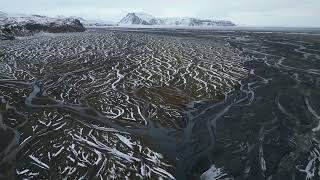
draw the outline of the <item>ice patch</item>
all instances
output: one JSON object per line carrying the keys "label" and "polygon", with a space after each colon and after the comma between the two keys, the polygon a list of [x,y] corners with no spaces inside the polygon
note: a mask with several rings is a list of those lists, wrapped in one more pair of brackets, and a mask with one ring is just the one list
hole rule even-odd
{"label": "ice patch", "polygon": [[220,180],[224,179],[225,180],[230,178],[226,178],[227,174],[223,172],[223,169],[221,168],[216,168],[215,165],[211,165],[211,167],[205,172],[200,176],[201,180]]}

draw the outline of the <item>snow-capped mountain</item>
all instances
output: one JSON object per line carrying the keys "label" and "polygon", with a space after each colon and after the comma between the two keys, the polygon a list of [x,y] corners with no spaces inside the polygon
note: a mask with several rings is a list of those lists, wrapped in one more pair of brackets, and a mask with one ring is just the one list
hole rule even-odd
{"label": "snow-capped mountain", "polygon": [[75,23],[75,21],[79,21],[78,19],[74,18],[61,18],[63,17],[57,18],[53,18],[39,15],[35,15],[15,14],[7,14],[3,12],[0,12],[0,25],[12,24],[21,25],[32,24],[51,25],[49,24],[58,26],[61,25],[74,25]]}
{"label": "snow-capped mountain", "polygon": [[151,15],[146,14],[142,13],[128,13],[119,23],[120,26],[141,25],[148,25],[169,26],[195,26],[199,27],[204,26],[202,27],[213,26],[235,26],[235,24],[230,21],[220,20],[210,20],[206,19],[190,18],[158,18]]}
{"label": "snow-capped mountain", "polygon": [[113,25],[114,23],[110,21],[98,20],[94,20],[81,17],[73,16],[68,16],[70,17],[64,16],[57,16],[57,18],[70,18],[77,19],[82,23],[84,27],[89,27],[87,28],[94,27],[108,27]]}
{"label": "snow-capped mountain", "polygon": [[78,19],[72,18],[54,18],[38,15],[13,14],[8,14],[0,11],[0,39],[11,39],[15,36],[24,36],[31,35],[40,31],[53,33],[66,32],[78,32],[85,31],[84,27]]}
{"label": "snow-capped mountain", "polygon": [[119,24],[124,25],[152,25],[156,23],[152,23],[154,19],[155,20],[158,19],[152,16],[147,14],[137,13],[128,13],[119,23]]}

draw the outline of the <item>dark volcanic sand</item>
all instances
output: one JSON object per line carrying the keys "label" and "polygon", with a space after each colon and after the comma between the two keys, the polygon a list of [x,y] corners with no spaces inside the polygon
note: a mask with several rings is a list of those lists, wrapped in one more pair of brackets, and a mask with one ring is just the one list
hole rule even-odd
{"label": "dark volcanic sand", "polygon": [[0,41],[0,179],[170,179],[186,180],[207,179],[280,179],[320,179],[320,35],[273,32],[275,33],[236,32],[181,30],[174,31],[168,30],[110,30],[100,29],[81,33],[46,35],[11,41]]}

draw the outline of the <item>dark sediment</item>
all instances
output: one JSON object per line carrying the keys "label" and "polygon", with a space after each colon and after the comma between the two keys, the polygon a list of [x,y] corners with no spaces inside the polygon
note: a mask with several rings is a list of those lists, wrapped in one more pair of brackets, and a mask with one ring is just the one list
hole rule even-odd
{"label": "dark sediment", "polygon": [[27,40],[15,41],[7,41],[0,43],[0,76],[1,108],[0,135],[8,138],[0,144],[6,147],[0,150],[0,177],[35,178],[58,178],[57,174],[70,179],[107,177],[137,179],[156,179],[160,177],[167,179],[198,179],[209,176],[221,179],[229,177],[236,179],[303,179],[307,176],[311,179],[318,179],[319,161],[319,131],[320,97],[319,36],[276,33],[269,34],[246,32],[176,31],[123,32],[102,30],[95,30],[87,33],[60,34],[53,37],[41,36]]}
{"label": "dark sediment", "polygon": [[65,23],[58,22],[44,23],[34,23],[10,24],[5,24],[1,26],[0,27],[0,40],[11,40],[15,38],[17,36],[23,37],[24,36],[30,36],[40,32],[56,33],[77,32],[84,32],[85,30],[84,26],[83,26],[79,20],[75,19],[71,20],[68,20],[69,22],[66,21]]}

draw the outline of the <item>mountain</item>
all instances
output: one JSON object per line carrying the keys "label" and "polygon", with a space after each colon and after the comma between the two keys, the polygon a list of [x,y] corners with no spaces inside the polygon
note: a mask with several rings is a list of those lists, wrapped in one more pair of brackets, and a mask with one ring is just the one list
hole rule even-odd
{"label": "mountain", "polygon": [[122,20],[118,23],[120,26],[141,25],[147,25],[168,26],[179,26],[202,27],[223,26],[235,26],[235,24],[230,21],[220,20],[210,20],[206,19],[190,18],[158,18],[151,15],[146,14],[142,13],[128,13],[125,17],[121,19]]}
{"label": "mountain", "polygon": [[91,27],[104,27],[111,26],[114,24],[111,22],[107,21],[93,20],[89,20],[81,18],[79,19],[82,24],[86,27],[90,28]]}
{"label": "mountain", "polygon": [[38,15],[13,14],[8,14],[0,11],[0,39],[12,39],[16,36],[25,36],[32,35],[39,32],[59,33],[64,32],[79,32],[86,31],[84,27],[78,19],[72,18],[54,18]]}
{"label": "mountain", "polygon": [[132,13],[128,13],[119,23],[119,24],[124,25],[154,25],[153,20],[156,20],[156,18],[150,15],[144,14]]}
{"label": "mountain", "polygon": [[66,17],[68,16],[57,16],[57,18],[69,18],[78,19],[84,27],[89,27],[87,28],[94,27],[105,27],[112,26],[114,23],[110,21],[96,20],[87,19],[82,17],[72,16]]}

